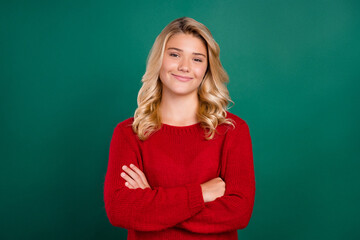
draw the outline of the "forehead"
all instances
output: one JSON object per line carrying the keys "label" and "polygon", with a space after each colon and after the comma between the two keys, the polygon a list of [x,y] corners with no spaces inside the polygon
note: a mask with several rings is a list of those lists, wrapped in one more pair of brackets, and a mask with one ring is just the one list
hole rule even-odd
{"label": "forehead", "polygon": [[184,51],[185,52],[193,52],[202,53],[206,55],[206,47],[202,40],[190,34],[178,33],[170,37],[166,44],[166,50],[169,48],[173,47],[174,48],[178,48]]}

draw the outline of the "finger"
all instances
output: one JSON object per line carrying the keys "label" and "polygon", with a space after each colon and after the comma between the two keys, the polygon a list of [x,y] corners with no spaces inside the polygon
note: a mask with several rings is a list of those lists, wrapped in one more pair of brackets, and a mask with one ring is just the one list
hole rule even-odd
{"label": "finger", "polygon": [[130,184],[131,183],[126,182],[125,181],[125,186],[126,186],[130,189],[137,189]]}
{"label": "finger", "polygon": [[129,168],[125,165],[124,165],[122,169],[134,180],[136,181],[139,186],[143,189],[145,186],[142,180],[138,174],[131,169]]}
{"label": "finger", "polygon": [[145,174],[137,167],[133,164],[130,164],[131,169],[132,169],[139,175],[141,179],[144,184],[145,185],[149,186],[149,185],[146,178]]}
{"label": "finger", "polygon": [[130,176],[123,172],[121,173],[121,177],[122,177],[130,184],[134,187],[139,187],[136,181],[133,180]]}

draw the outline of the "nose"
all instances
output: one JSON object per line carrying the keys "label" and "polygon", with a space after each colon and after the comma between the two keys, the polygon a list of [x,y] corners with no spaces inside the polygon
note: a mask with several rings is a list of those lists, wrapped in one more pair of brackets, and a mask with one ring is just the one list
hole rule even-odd
{"label": "nose", "polygon": [[189,68],[190,68],[189,66],[188,59],[184,57],[184,59],[183,57],[179,63],[178,70],[181,71],[185,72],[189,72]]}

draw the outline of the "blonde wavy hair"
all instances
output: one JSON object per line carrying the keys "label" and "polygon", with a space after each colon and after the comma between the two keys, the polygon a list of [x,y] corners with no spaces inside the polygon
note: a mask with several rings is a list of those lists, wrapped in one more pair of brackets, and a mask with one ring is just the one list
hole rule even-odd
{"label": "blonde wavy hair", "polygon": [[206,26],[191,18],[187,17],[181,17],[170,22],[161,32],[157,37],[149,53],[146,63],[146,71],[141,80],[143,84],[138,94],[137,101],[138,107],[135,111],[132,126],[133,131],[138,135],[139,139],[145,140],[154,132],[160,129],[162,124],[159,112],[159,107],[162,96],[162,83],[159,77],[165,46],[170,37],[178,33],[190,34],[202,40],[207,49],[208,57],[208,66],[204,77],[198,89],[199,105],[196,115],[201,127],[207,131],[205,138],[207,140],[213,139],[217,126],[221,124],[228,124],[234,126],[234,120],[230,118],[226,118],[229,102],[234,103],[229,96],[229,92],[225,84],[229,82],[229,78],[221,63],[219,58],[220,50],[219,46],[213,38],[211,33]]}

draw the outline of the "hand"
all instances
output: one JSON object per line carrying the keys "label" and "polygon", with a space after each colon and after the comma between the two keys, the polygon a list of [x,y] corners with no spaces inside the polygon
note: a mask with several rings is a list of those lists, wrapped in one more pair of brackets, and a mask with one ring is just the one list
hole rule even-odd
{"label": "hand", "polygon": [[205,202],[209,202],[213,201],[217,198],[223,196],[225,192],[225,187],[226,185],[224,181],[219,177],[212,179],[202,184],[201,185],[204,201]]}
{"label": "hand", "polygon": [[122,172],[120,175],[126,180],[125,185],[126,186],[130,189],[132,189],[143,188],[141,189],[149,188],[151,189],[150,185],[149,185],[145,176],[143,172],[133,164],[130,164],[130,168],[125,165],[121,168],[127,173]]}

